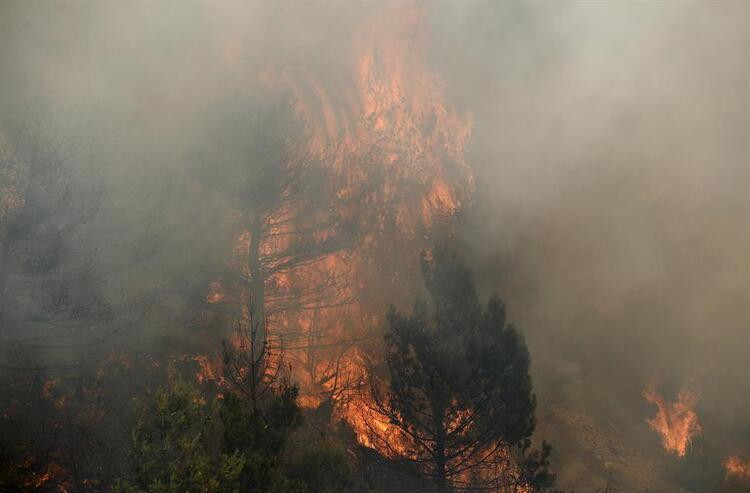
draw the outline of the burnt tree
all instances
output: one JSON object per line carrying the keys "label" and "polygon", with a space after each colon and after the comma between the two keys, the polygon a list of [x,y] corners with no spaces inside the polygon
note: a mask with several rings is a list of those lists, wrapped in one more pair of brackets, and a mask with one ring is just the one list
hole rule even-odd
{"label": "burnt tree", "polygon": [[212,289],[204,310],[222,319],[248,326],[251,320],[265,321],[257,327],[257,340],[274,342],[282,335],[290,340],[302,341],[305,334],[292,319],[303,313],[350,302],[346,274],[329,269],[324,261],[329,255],[344,254],[354,237],[353,225],[334,205],[331,187],[321,160],[311,149],[309,132],[293,107],[293,101],[284,99],[259,111],[229,112],[235,117],[223,120],[214,139],[220,150],[215,153],[216,159],[199,166],[200,181],[215,189],[227,205],[229,229],[232,233],[232,253],[222,267],[211,273]]}

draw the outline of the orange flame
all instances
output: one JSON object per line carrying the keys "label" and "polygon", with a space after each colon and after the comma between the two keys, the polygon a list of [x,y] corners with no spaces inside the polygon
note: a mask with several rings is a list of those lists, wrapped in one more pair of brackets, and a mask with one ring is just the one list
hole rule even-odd
{"label": "orange flame", "polygon": [[[446,223],[470,199],[474,187],[473,176],[464,156],[472,123],[447,105],[442,83],[426,64],[421,33],[422,7],[416,5],[392,4],[356,28],[346,75],[316,72],[314,67],[289,65],[264,73],[267,83],[293,92],[298,110],[310,129],[309,151],[320,159],[333,187],[333,204],[341,213],[358,224],[363,233],[357,244],[339,253],[331,254],[296,269],[275,273],[264,282],[268,288],[283,295],[306,291],[305,287],[321,285],[333,278],[342,285],[321,308],[266,308],[269,331],[286,339],[285,356],[291,360],[295,379],[300,386],[300,405],[313,408],[329,398],[336,403],[334,417],[347,421],[354,429],[361,444],[384,451],[369,438],[369,427],[377,427],[380,432],[393,431],[394,426],[378,418],[358,391],[366,380],[366,362],[380,337],[374,330],[381,324],[384,308],[390,302],[410,303],[419,285],[418,253],[428,245],[433,228]],[[232,266],[246,276],[250,274],[245,263],[251,235],[247,231],[237,234]],[[225,290],[220,282],[213,282],[205,301],[212,304],[237,302],[238,295]],[[202,356],[200,379],[215,379],[220,372],[208,363],[214,358]],[[270,243],[261,245],[262,254],[269,254],[286,245]],[[270,227],[291,228],[290,222],[272,218]],[[404,454],[407,448],[395,436],[390,446]],[[276,238],[289,238],[289,234],[278,234]]]}
{"label": "orange flame", "polygon": [[[394,4],[367,20],[358,30],[354,41],[349,75],[332,80],[331,74],[315,74],[303,67],[287,66],[266,77],[274,84],[289,87],[297,99],[297,107],[312,127],[313,137],[311,147],[332,170],[340,199],[364,198],[377,214],[383,205],[396,212],[395,220],[402,233],[418,233],[420,229],[456,212],[473,191],[473,177],[463,155],[471,130],[470,120],[459,115],[447,105],[441,81],[426,67],[421,32],[422,9],[417,5]],[[381,186],[368,194],[364,189],[375,177],[382,178]],[[373,234],[385,226],[385,221],[375,221]],[[415,184],[414,191],[404,187]],[[328,81],[324,86],[319,80]]]}
{"label": "orange flame", "polygon": [[[361,301],[316,313],[318,326],[327,327],[328,337],[340,341],[368,335],[380,323],[383,307],[394,298],[401,302],[411,298],[418,285],[417,253],[426,246],[430,228],[456,213],[473,190],[473,177],[464,157],[464,149],[470,134],[470,122],[453,111],[446,103],[441,82],[425,65],[420,33],[422,12],[419,6],[391,5],[366,21],[357,32],[353,45],[350,76],[322,85],[314,74],[294,67],[286,67],[279,78],[293,89],[300,111],[311,125],[314,136],[311,145],[313,152],[322,156],[336,186],[339,207],[358,220],[365,230],[362,241],[345,256],[328,256],[324,268],[348,278],[354,292],[348,294]],[[297,377],[302,385],[302,402],[310,406],[320,403],[322,395],[336,397],[336,392],[347,385],[355,387],[367,379],[362,356],[355,347],[345,354],[311,355],[296,352],[290,355],[304,365],[313,363],[313,370]],[[353,426],[360,444],[385,451],[371,439],[371,426],[394,437],[388,446],[399,453],[406,454],[407,444],[399,436],[394,426],[372,411],[362,395],[338,394],[346,404],[339,407],[338,416]],[[347,375],[344,379],[327,378],[325,368],[332,368]],[[381,299],[372,293],[380,290],[391,295],[392,299]],[[297,281],[306,282],[315,280],[303,272]],[[357,294],[369,287],[366,298]],[[306,323],[303,330],[309,330],[314,324]]]}
{"label": "orange flame", "polygon": [[727,458],[723,463],[727,477],[733,476],[734,477],[750,481],[750,461],[744,461],[737,453]]}
{"label": "orange flame", "polygon": [[643,391],[644,399],[658,407],[656,416],[647,420],[650,427],[661,435],[663,447],[669,452],[681,457],[685,455],[693,438],[701,433],[702,429],[698,421],[698,416],[694,409],[698,399],[694,393],[686,389],[682,389],[678,394],[676,403],[668,403],[657,392],[654,384],[649,384]]}
{"label": "orange flame", "polygon": [[204,383],[210,381],[220,382],[222,378],[221,375],[221,362],[217,361],[218,357],[214,358],[204,355],[196,355],[192,358],[198,365],[199,368],[195,376],[198,383]]}

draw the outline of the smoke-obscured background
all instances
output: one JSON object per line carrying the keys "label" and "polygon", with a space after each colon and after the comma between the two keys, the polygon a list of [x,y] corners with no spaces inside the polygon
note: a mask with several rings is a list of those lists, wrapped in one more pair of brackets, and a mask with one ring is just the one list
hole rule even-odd
{"label": "smoke-obscured background", "polygon": [[[723,476],[721,461],[732,453],[750,454],[750,220],[749,82],[750,8],[738,2],[446,2],[425,5],[420,27],[427,63],[442,81],[449,103],[474,122],[467,158],[477,181],[474,198],[456,219],[457,238],[483,292],[497,291],[507,302],[510,316],[528,336],[539,406],[540,435],[553,439],[563,487],[574,487],[593,477],[614,476],[624,491],[639,491],[645,477],[663,491],[679,487],[712,492]],[[192,4],[4,3],[0,6],[0,128],[5,129],[34,115],[44,114],[83,149],[76,163],[88,178],[107,187],[102,211],[88,232],[97,241],[120,245],[154,236],[164,247],[147,263],[119,273],[135,286],[179,283],[185,266],[200,263],[215,253],[206,241],[218,221],[214,196],[195,188],[189,168],[197,160],[222,162],[208,128],[241,106],[257,104],[271,97],[274,76],[284,67],[300,67],[333,90],[349,69],[352,33],[378,4],[298,3],[230,5]],[[645,419],[655,411],[641,396],[647,383],[655,382],[670,401],[685,386],[698,394],[697,412],[704,432],[694,442],[694,453],[683,459],[665,454]],[[192,230],[171,227],[170,210],[194,215]],[[162,328],[149,327],[123,337],[141,343]]]}
{"label": "smoke-obscured background", "polygon": [[[567,405],[588,409],[588,414],[610,418],[624,436],[639,436],[645,407],[638,390],[652,378],[673,392],[685,384],[697,390],[706,455],[750,444],[748,409],[750,391],[748,250],[750,243],[750,165],[748,161],[748,10],[743,4],[678,2],[635,4],[603,3],[507,5],[500,8],[455,9],[452,16],[438,24],[451,35],[442,37],[435,58],[443,65],[449,91],[471,108],[476,119],[471,163],[475,166],[478,186],[476,207],[469,211],[463,235],[484,286],[501,290],[530,339],[539,382],[549,382],[549,392],[539,390],[542,398],[560,397]],[[633,440],[627,446],[647,457],[654,443]]]}

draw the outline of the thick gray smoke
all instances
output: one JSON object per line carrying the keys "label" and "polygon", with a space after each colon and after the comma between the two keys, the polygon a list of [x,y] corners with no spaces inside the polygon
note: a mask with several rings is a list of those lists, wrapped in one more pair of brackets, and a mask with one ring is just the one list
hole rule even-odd
{"label": "thick gray smoke", "polygon": [[[496,291],[506,300],[511,317],[526,334],[532,354],[539,408],[539,434],[555,442],[563,487],[584,489],[608,476],[624,491],[640,491],[647,482],[664,491],[704,491],[722,482],[721,462],[731,453],[750,455],[750,110],[750,9],[746,2],[487,2],[441,2],[424,8],[428,63],[444,82],[450,104],[473,117],[472,144],[467,156],[478,183],[474,201],[458,218],[457,237],[483,291]],[[160,253],[158,262],[132,269],[127,280],[137,286],[177,280],[185,263],[199,263],[213,252],[200,241],[217,221],[214,195],[185,193],[195,188],[189,167],[196,162],[223,158],[206,129],[238,108],[268,98],[267,71],[288,64],[305,66],[336,81],[338,71],[348,70],[352,31],[377,5],[274,3],[236,5],[126,4],[5,2],[0,7],[0,131],[42,112],[81,142],[80,170],[107,187],[105,205],[90,235],[129,238],[157,235],[167,250],[191,243],[189,258]],[[642,389],[653,381],[669,401],[685,386],[699,395],[697,410],[704,431],[693,443],[695,453],[683,459],[666,454],[645,419],[656,412],[642,397]],[[195,231],[170,230],[170,210],[193,211]]]}
{"label": "thick gray smoke", "polygon": [[[569,4],[548,3],[462,6],[440,20],[434,56],[457,103],[471,108],[476,120],[472,157],[479,186],[476,206],[467,213],[461,238],[473,254],[475,269],[486,288],[500,291],[531,341],[542,399],[560,399],[557,416],[577,428],[578,443],[586,443],[586,423],[579,421],[579,414],[597,417],[602,433],[612,425],[620,431],[611,440],[626,453],[660,460],[653,450],[658,438],[648,436],[643,418],[655,411],[642,401],[639,389],[652,380],[672,399],[683,385],[695,390],[699,397],[698,412],[705,432],[694,445],[707,457],[748,448],[750,379],[749,337],[750,166],[747,136],[750,129],[748,39],[749,11],[743,3],[687,3],[634,4],[582,3]],[[598,454],[615,475],[638,467],[605,451]],[[703,489],[679,461],[673,461],[683,484]],[[636,484],[625,483],[626,491],[636,491]]]}

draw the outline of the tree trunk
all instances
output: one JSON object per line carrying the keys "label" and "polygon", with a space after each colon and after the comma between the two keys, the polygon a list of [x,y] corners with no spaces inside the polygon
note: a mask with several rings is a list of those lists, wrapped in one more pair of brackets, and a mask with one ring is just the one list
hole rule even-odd
{"label": "tree trunk", "polygon": [[250,320],[253,325],[250,329],[250,333],[253,338],[253,346],[254,350],[253,359],[257,359],[262,353],[264,344],[267,336],[266,331],[266,320],[264,307],[265,301],[265,275],[260,256],[260,251],[262,239],[262,223],[259,219],[255,219],[252,224],[250,231],[249,258],[248,258],[251,280]]}
{"label": "tree trunk", "polygon": [[435,429],[436,444],[435,451],[435,468],[434,472],[435,480],[438,492],[442,493],[449,492],[446,477],[446,463],[445,444],[446,436],[443,415],[444,414],[442,410],[434,410],[434,416],[436,416]]}

